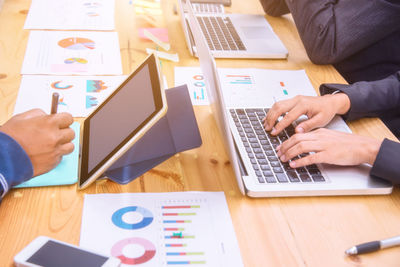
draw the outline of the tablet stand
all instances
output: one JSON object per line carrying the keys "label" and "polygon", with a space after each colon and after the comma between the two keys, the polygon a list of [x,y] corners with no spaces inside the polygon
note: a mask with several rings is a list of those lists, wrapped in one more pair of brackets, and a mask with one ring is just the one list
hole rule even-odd
{"label": "tablet stand", "polygon": [[104,177],[108,178],[120,184],[125,184],[130,182],[141,175],[169,158],[175,154],[180,152],[198,147],[202,144],[202,142],[192,105],[188,91],[187,86],[184,85],[166,90],[166,95],[168,107],[167,114],[162,118],[130,149],[119,159],[104,173]]}

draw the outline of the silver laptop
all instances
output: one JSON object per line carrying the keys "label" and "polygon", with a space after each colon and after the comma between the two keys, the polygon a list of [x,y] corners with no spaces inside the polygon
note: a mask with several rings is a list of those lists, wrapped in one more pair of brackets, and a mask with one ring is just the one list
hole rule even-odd
{"label": "silver laptop", "polygon": [[[187,4],[189,21],[192,26],[193,37],[196,41],[201,68],[207,84],[208,93],[213,113],[222,136],[223,141],[229,155],[239,187],[242,193],[252,197],[304,196],[331,195],[390,194],[392,190],[392,184],[383,180],[369,177],[370,166],[364,165],[353,167],[345,167],[322,164],[308,166],[304,168],[291,169],[288,164],[280,162],[275,152],[275,147],[295,133],[293,127],[288,127],[285,132],[277,136],[271,136],[264,130],[261,121],[268,109],[264,107],[240,108],[241,107],[230,108],[226,107],[215,62],[208,47],[196,18],[193,13],[190,4]],[[328,128],[349,132],[350,130],[343,120],[336,116]]]}
{"label": "silver laptop", "polygon": [[[260,15],[234,14],[196,13],[196,17],[207,42],[209,48],[215,58],[286,58],[288,54],[287,50],[270,26],[264,16]],[[191,24],[187,19],[186,0],[179,0],[181,21],[187,45],[191,54],[197,57],[196,46],[192,34]]]}

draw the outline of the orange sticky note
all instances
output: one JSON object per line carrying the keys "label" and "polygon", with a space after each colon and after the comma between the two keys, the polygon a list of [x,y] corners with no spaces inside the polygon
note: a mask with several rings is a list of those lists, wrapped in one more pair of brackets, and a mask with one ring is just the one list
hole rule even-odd
{"label": "orange sticky note", "polygon": [[140,28],[138,29],[139,33],[139,37],[143,39],[150,40],[149,38],[144,35],[144,30],[146,30],[148,31],[156,37],[163,42],[168,43],[169,41],[168,34],[168,30],[165,28]]}

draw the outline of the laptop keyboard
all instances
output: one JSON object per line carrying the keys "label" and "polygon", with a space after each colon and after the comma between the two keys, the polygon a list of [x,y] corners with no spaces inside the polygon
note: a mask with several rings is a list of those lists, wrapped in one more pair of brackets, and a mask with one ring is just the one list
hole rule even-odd
{"label": "laptop keyboard", "polygon": [[198,16],[197,18],[207,42],[210,50],[227,51],[245,51],[246,49],[241,39],[233,25],[229,17],[223,17],[213,16],[209,17],[205,16]]}
{"label": "laptop keyboard", "polygon": [[196,13],[224,13],[224,8],[222,4],[206,3],[192,3],[192,5]]}
{"label": "laptop keyboard", "polygon": [[[315,164],[294,169],[290,167],[288,162],[281,162],[275,152],[276,147],[295,133],[294,127],[292,125],[288,127],[278,135],[274,136],[264,130],[262,121],[269,109],[230,109],[230,112],[252,165],[259,183],[263,184],[268,183],[303,183],[324,182],[326,181],[318,168]],[[298,156],[297,158],[309,155],[309,153],[305,153]]]}

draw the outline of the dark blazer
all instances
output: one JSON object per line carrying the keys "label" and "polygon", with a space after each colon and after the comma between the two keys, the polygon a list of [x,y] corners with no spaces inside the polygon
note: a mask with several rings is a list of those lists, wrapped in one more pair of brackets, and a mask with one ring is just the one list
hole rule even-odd
{"label": "dark blazer", "polygon": [[[393,118],[391,128],[397,130],[398,135],[400,132],[400,72],[378,81],[368,82],[358,82],[351,85],[335,84],[321,84],[320,89],[321,95],[333,93],[338,90],[348,95],[351,102],[351,107],[348,113],[343,116],[346,120],[352,120],[364,117],[390,116]],[[400,143],[385,139],[382,144],[375,162],[371,170],[371,175],[379,177],[391,181],[396,184],[400,184]]]}
{"label": "dark blazer", "polygon": [[272,16],[280,16],[287,13],[291,13],[310,60],[317,64],[332,64],[350,84],[359,81],[370,81],[382,79],[400,70],[400,0],[286,0],[260,0],[265,12]]}

